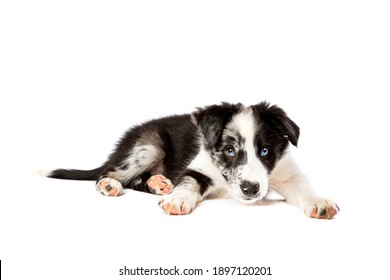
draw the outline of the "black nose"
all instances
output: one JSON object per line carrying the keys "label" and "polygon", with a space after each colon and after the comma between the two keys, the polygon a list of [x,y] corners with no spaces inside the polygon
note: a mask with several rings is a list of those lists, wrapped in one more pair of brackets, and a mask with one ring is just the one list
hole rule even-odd
{"label": "black nose", "polygon": [[256,184],[247,181],[243,181],[245,182],[242,182],[241,186],[240,186],[243,193],[245,195],[249,197],[253,197],[258,194],[259,190],[260,189],[259,184],[255,183]]}

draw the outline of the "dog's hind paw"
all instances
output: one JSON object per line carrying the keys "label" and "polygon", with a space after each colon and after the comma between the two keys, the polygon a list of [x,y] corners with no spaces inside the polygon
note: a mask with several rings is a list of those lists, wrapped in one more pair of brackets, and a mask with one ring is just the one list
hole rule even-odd
{"label": "dog's hind paw", "polygon": [[322,199],[321,199],[316,202],[306,207],[304,211],[306,215],[312,218],[321,219],[330,219],[334,217],[340,210],[340,209],[337,204],[330,200]]}
{"label": "dog's hind paw", "polygon": [[96,187],[97,191],[98,191],[104,195],[109,196],[116,196],[120,195],[123,189],[122,184],[118,181],[114,179],[106,177],[103,177],[97,182]]}
{"label": "dog's hind paw", "polygon": [[164,176],[160,174],[158,174],[150,177],[146,182],[151,192],[160,195],[164,194],[168,194],[172,192],[174,188],[174,186],[170,180]]}
{"label": "dog's hind paw", "polygon": [[190,191],[185,190],[181,190],[179,191],[175,191],[175,193],[168,195],[164,196],[159,202],[159,205],[164,212],[165,213],[169,215],[185,215],[190,213],[195,206],[196,204],[196,194],[194,194]]}

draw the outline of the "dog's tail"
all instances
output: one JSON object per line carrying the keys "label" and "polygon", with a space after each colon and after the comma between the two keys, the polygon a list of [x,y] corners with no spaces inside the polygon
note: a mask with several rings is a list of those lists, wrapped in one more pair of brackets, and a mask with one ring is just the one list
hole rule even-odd
{"label": "dog's tail", "polygon": [[52,178],[60,179],[75,180],[97,180],[100,174],[104,171],[105,167],[106,166],[103,166],[92,170],[88,170],[66,169],[57,169],[50,171],[39,171],[35,172],[37,175],[44,176]]}

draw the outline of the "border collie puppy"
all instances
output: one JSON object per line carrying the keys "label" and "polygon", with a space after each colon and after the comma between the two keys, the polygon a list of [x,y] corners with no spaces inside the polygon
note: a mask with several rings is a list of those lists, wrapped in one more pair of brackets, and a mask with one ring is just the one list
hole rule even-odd
{"label": "border collie puppy", "polygon": [[106,195],[117,196],[126,188],[163,195],[159,205],[165,213],[176,215],[189,214],[201,200],[213,197],[232,197],[245,203],[250,203],[263,199],[269,189],[273,189],[284,197],[287,202],[300,208],[308,217],[327,219],[331,218],[339,212],[339,208],[335,203],[316,194],[308,181],[294,161],[289,150],[290,143],[297,147],[299,128],[286,114],[282,109],[266,102],[251,106],[225,103],[200,108],[191,114],[173,116],[152,120],[128,130],[118,143],[115,150],[101,167],[91,170],[59,169],[51,171],[47,176],[53,178],[79,180],[96,180],[96,189]]}

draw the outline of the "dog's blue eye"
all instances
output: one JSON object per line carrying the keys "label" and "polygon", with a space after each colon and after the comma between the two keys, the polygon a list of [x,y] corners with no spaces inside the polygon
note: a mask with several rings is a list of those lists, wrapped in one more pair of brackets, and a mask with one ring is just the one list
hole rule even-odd
{"label": "dog's blue eye", "polygon": [[226,156],[231,157],[235,157],[236,153],[234,147],[229,147],[225,148],[224,152]]}
{"label": "dog's blue eye", "polygon": [[267,156],[269,152],[270,151],[266,148],[263,148],[260,153],[260,156],[263,157]]}

